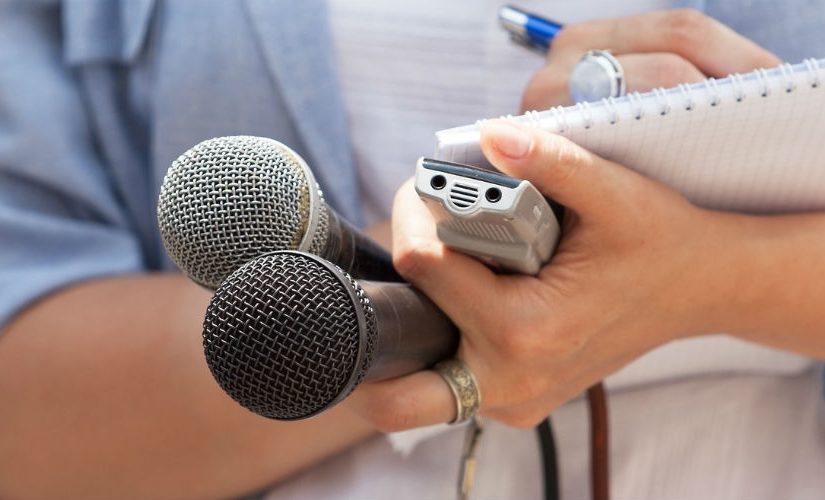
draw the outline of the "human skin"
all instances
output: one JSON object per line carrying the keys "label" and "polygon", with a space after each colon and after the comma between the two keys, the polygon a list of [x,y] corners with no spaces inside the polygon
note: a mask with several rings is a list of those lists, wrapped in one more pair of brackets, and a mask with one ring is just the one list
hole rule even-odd
{"label": "human skin", "polygon": [[[394,259],[400,273],[431,297],[463,330],[459,355],[478,376],[482,397],[481,414],[514,426],[531,427],[561,404],[648,351],[676,339],[724,331],[743,339],[817,358],[825,358],[825,314],[821,308],[825,290],[815,277],[825,270],[824,214],[812,214],[757,217],[710,211],[693,206],[679,194],[620,165],[601,159],[559,136],[499,120],[482,128],[482,151],[503,172],[532,181],[543,193],[567,206],[568,214],[559,250],[537,277],[496,275],[476,261],[446,248],[436,238],[434,222],[408,182],[398,192],[393,213]],[[629,91],[641,91],[779,64],[774,55],[714,20],[692,10],[674,10],[568,26],[554,40],[545,65],[536,72],[524,92],[523,109],[541,109],[568,103],[568,74],[588,48],[610,48],[625,69]],[[452,397],[432,371],[374,385],[354,397],[355,409],[382,428],[394,430],[452,420],[455,411]],[[396,400],[401,389],[411,405]]]}
{"label": "human skin", "polygon": [[[463,333],[458,354],[477,375],[482,395],[481,414],[513,426],[530,427],[568,400],[649,350],[674,340],[722,331],[753,342],[825,360],[825,308],[825,286],[819,278],[825,270],[825,215],[819,213],[775,216],[751,216],[699,209],[676,192],[625,167],[599,158],[560,136],[505,121],[493,121],[482,128],[482,150],[497,168],[511,175],[531,180],[543,193],[565,205],[570,212],[557,253],[537,276],[498,275],[477,261],[444,247],[436,237],[434,222],[409,182],[397,193],[393,228],[395,261],[399,272],[425,293],[455,321]],[[452,419],[455,411],[449,394],[433,372],[422,372],[401,380],[382,382],[372,399],[367,398],[361,413],[372,419],[374,398],[384,395],[391,406],[399,386],[416,405],[394,405],[394,422],[381,420],[381,426],[404,428]]]}
{"label": "human skin", "polygon": [[34,304],[12,321],[0,338],[0,498],[227,498],[254,492],[359,441],[375,431],[368,423],[342,406],[314,419],[297,422],[276,422],[251,413],[230,399],[213,380],[203,356],[201,325],[210,293],[178,274],[156,273],[116,276],[86,281],[55,292]]}
{"label": "human skin", "polygon": [[[439,304],[463,330],[460,354],[480,377],[484,414],[512,425],[531,426],[567,399],[645,351],[675,338],[725,330],[742,338],[822,358],[822,285],[810,277],[823,275],[823,216],[749,217],[698,210],[672,191],[549,135],[532,136],[524,156],[513,157],[513,146],[521,143],[504,124],[491,124],[484,132],[484,151],[504,172],[527,178],[571,209],[558,254],[538,277],[496,276],[476,261],[444,248],[435,237],[433,221],[408,184],[400,190],[395,202],[395,259],[400,271]],[[389,432],[453,419],[454,401],[442,378],[428,370],[387,382],[363,384],[349,400],[327,414],[303,422],[272,422],[245,411],[220,391],[206,368],[201,347],[201,324],[209,293],[176,274],[142,274],[91,279],[55,292],[32,304],[2,331],[0,345],[0,498],[223,498],[249,492],[285,478],[382,430]],[[566,75],[586,48],[612,48],[628,72],[630,90],[669,84],[675,71],[683,81],[771,64],[776,58],[729,30],[691,11],[679,11],[659,20],[677,35],[648,35],[644,44],[630,45],[652,22],[636,18],[566,27],[525,95],[525,107],[540,109],[566,100]],[[685,52],[709,39],[715,49]]]}
{"label": "human skin", "polygon": [[627,81],[627,92],[646,91],[656,87],[670,87],[682,83],[694,83],[709,77],[723,77],[729,74],[746,72],[758,68],[776,66],[781,62],[775,55],[715,20],[691,9],[676,9],[665,11],[658,11],[622,18],[600,20],[567,26],[558,34],[546,56],[546,64],[534,73],[523,94],[522,110],[546,109],[552,106],[571,104],[568,89],[568,78],[574,66],[588,49],[609,49],[624,69]]}

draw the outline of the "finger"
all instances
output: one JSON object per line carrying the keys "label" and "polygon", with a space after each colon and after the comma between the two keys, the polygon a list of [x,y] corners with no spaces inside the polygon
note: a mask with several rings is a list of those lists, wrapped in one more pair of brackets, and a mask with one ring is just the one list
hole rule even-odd
{"label": "finger", "polygon": [[682,83],[690,84],[703,81],[707,77],[696,66],[677,54],[664,52],[666,53],[642,53],[621,55],[617,57],[625,73],[627,84],[627,92],[646,92],[658,87],[672,87]]}
{"label": "finger", "polygon": [[[670,87],[683,83],[692,83],[702,81],[706,76],[694,65],[679,55],[666,52],[658,53],[636,53],[617,56],[627,78],[627,92],[644,92],[657,87]],[[570,105],[572,102],[569,91],[569,75],[573,68],[562,67],[561,63],[554,61],[543,67],[534,74],[523,95],[521,107],[522,112],[529,110],[547,109],[556,105]]]}
{"label": "finger", "polygon": [[548,56],[549,61],[560,60],[570,68],[588,49],[607,49],[618,55],[633,53],[649,53],[668,52],[677,54],[694,64],[701,72],[709,76],[722,77],[731,73],[751,71],[758,68],[775,66],[782,63],[776,56],[723,24],[695,10],[689,9],[677,9],[647,13],[623,18],[601,20],[566,26],[554,40],[553,47]]}
{"label": "finger", "polygon": [[481,149],[488,160],[497,168],[514,177],[529,180],[544,194],[578,213],[582,220],[615,207],[614,201],[635,174],[629,170],[602,159],[577,145],[568,139],[530,126],[505,120],[490,120],[483,124],[481,130]]}
{"label": "finger", "polygon": [[548,109],[553,106],[572,104],[569,92],[569,75],[572,69],[572,64],[568,66],[552,60],[533,74],[523,94],[519,110],[523,113],[530,110],[539,110]]}
{"label": "finger", "polygon": [[433,371],[425,370],[410,375],[388,380],[364,383],[344,401],[347,406],[367,420],[379,430],[383,432],[393,432],[453,421],[456,416],[456,406],[455,399],[449,387],[442,377]]}
{"label": "finger", "polygon": [[[441,308],[461,329],[478,330],[474,320],[479,317],[479,313],[496,308],[495,291],[499,286],[494,273],[478,260],[448,249],[438,240],[434,218],[414,190],[414,184],[411,179],[401,187],[396,195],[393,210],[393,252],[394,264],[399,273],[418,288]],[[473,290],[484,290],[492,293],[467,293]]]}

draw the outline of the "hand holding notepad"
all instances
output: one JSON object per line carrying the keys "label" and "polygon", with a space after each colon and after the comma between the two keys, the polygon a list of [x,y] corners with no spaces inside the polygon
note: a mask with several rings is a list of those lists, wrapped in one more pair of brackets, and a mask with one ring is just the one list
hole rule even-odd
{"label": "hand holding notepad", "polygon": [[[781,66],[717,80],[710,78],[700,83],[627,95],[621,98],[529,113],[511,119],[563,135],[592,152],[658,180],[679,191],[696,204],[709,208],[756,213],[787,212],[825,209],[825,60],[809,59],[799,64]],[[479,124],[437,132],[435,156],[440,159],[480,166],[488,165],[479,148]]]}

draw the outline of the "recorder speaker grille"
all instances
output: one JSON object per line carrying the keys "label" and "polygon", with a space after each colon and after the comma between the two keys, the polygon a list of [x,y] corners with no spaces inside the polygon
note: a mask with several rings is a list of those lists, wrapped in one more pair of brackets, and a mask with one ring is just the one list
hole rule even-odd
{"label": "recorder speaker grille", "polygon": [[449,194],[449,200],[455,207],[463,209],[473,206],[479,198],[479,191],[477,187],[463,183],[457,182],[452,185]]}

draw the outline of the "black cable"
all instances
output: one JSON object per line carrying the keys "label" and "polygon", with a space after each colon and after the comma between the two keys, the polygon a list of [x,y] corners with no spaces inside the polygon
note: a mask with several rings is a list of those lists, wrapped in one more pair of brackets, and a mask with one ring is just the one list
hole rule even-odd
{"label": "black cable", "polygon": [[560,500],[560,495],[559,480],[555,441],[552,427],[550,417],[546,417],[536,428],[541,446],[542,461],[543,465],[544,488],[546,500]]}

